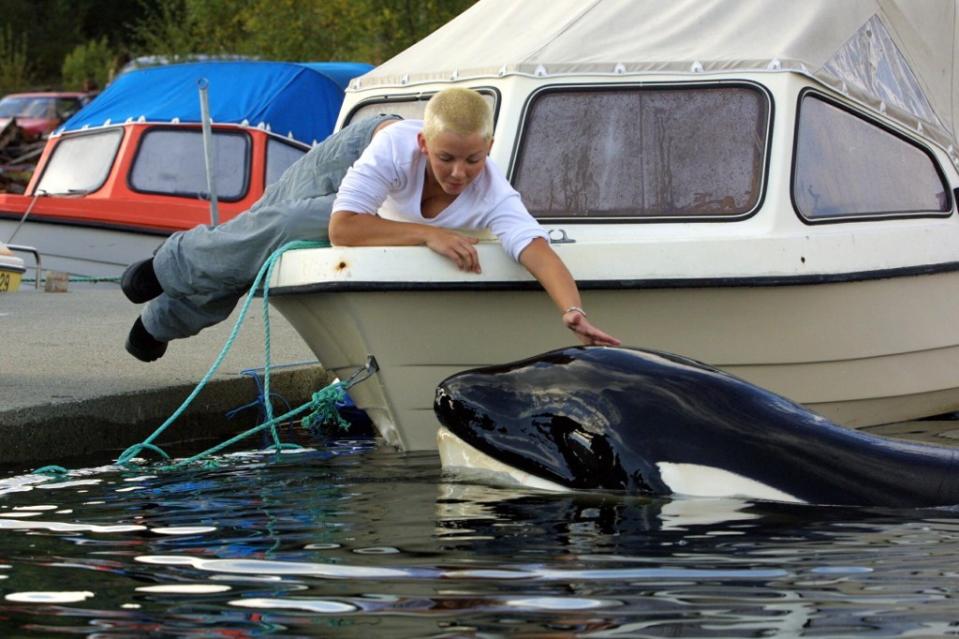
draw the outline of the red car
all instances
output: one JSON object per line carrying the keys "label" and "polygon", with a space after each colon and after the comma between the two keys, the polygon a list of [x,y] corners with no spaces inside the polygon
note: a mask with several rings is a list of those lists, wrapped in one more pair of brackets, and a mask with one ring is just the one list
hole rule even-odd
{"label": "red car", "polygon": [[47,135],[73,114],[90,101],[92,94],[84,92],[31,92],[8,94],[0,100],[0,132],[13,117],[27,139],[34,139]]}

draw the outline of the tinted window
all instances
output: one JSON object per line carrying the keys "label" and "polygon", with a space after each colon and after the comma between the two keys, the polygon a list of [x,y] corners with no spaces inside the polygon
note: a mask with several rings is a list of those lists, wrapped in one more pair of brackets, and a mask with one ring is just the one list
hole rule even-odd
{"label": "tinted window", "polygon": [[760,199],[768,123],[768,100],[759,90],[746,87],[696,87],[666,89],[629,87],[553,90],[537,95],[528,109],[512,179],[530,211],[537,217],[640,217],[739,216],[752,210]]}
{"label": "tinted window", "polygon": [[286,169],[306,153],[305,149],[283,142],[270,138],[267,143],[266,182],[266,187],[277,181]]}
{"label": "tinted window", "polygon": [[122,130],[117,128],[100,132],[62,137],[55,147],[36,189],[50,194],[67,193],[85,193],[94,191],[100,188],[106,180],[117,152],[122,136]]}
{"label": "tinted window", "polygon": [[793,181],[793,195],[799,214],[808,219],[824,219],[848,216],[866,216],[879,214],[949,212],[949,200],[945,186],[933,160],[927,152],[911,142],[879,126],[812,95],[805,95],[801,103],[797,133],[795,167]]}
{"label": "tinted window", "polygon": [[[130,185],[136,191],[191,197],[208,197],[208,193],[201,132],[196,130],[153,129],[144,134],[130,174]],[[246,191],[249,160],[249,137],[242,133],[213,132],[216,190],[219,199],[234,200],[242,198]]]}

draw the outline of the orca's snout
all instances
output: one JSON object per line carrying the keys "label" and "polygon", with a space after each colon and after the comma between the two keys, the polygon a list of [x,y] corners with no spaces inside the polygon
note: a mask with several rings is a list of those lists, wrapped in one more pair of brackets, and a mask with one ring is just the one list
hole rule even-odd
{"label": "orca's snout", "polygon": [[596,425],[604,417],[592,407],[585,406],[561,387],[541,387],[538,393],[528,387],[515,375],[503,375],[501,371],[479,369],[454,375],[440,383],[435,394],[434,411],[440,424],[459,440],[499,463],[522,472],[571,488],[630,488],[633,483],[623,471],[618,454],[606,436],[605,428]]}

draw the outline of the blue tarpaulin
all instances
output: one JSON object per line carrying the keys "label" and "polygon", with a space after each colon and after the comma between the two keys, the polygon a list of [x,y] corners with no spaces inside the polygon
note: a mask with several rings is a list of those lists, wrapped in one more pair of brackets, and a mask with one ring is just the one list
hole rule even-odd
{"label": "blue tarpaulin", "polygon": [[351,78],[362,75],[372,68],[369,64],[346,62],[298,63],[255,61],[218,61],[167,65],[139,69],[121,75],[89,104],[64,123],[57,134],[89,127],[121,124],[129,120],[152,122],[200,122],[199,80],[207,80],[211,120],[215,123],[229,123],[268,128],[274,133],[308,144],[324,139],[332,132],[343,98],[343,92]]}

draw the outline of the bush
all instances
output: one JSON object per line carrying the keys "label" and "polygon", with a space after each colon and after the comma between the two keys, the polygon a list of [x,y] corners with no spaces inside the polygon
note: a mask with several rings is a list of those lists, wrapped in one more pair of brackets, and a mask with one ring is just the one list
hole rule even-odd
{"label": "bush", "polygon": [[81,90],[102,89],[112,77],[115,56],[108,43],[106,37],[97,40],[92,40],[77,46],[65,57],[62,68],[62,76],[64,88],[68,90]]}

